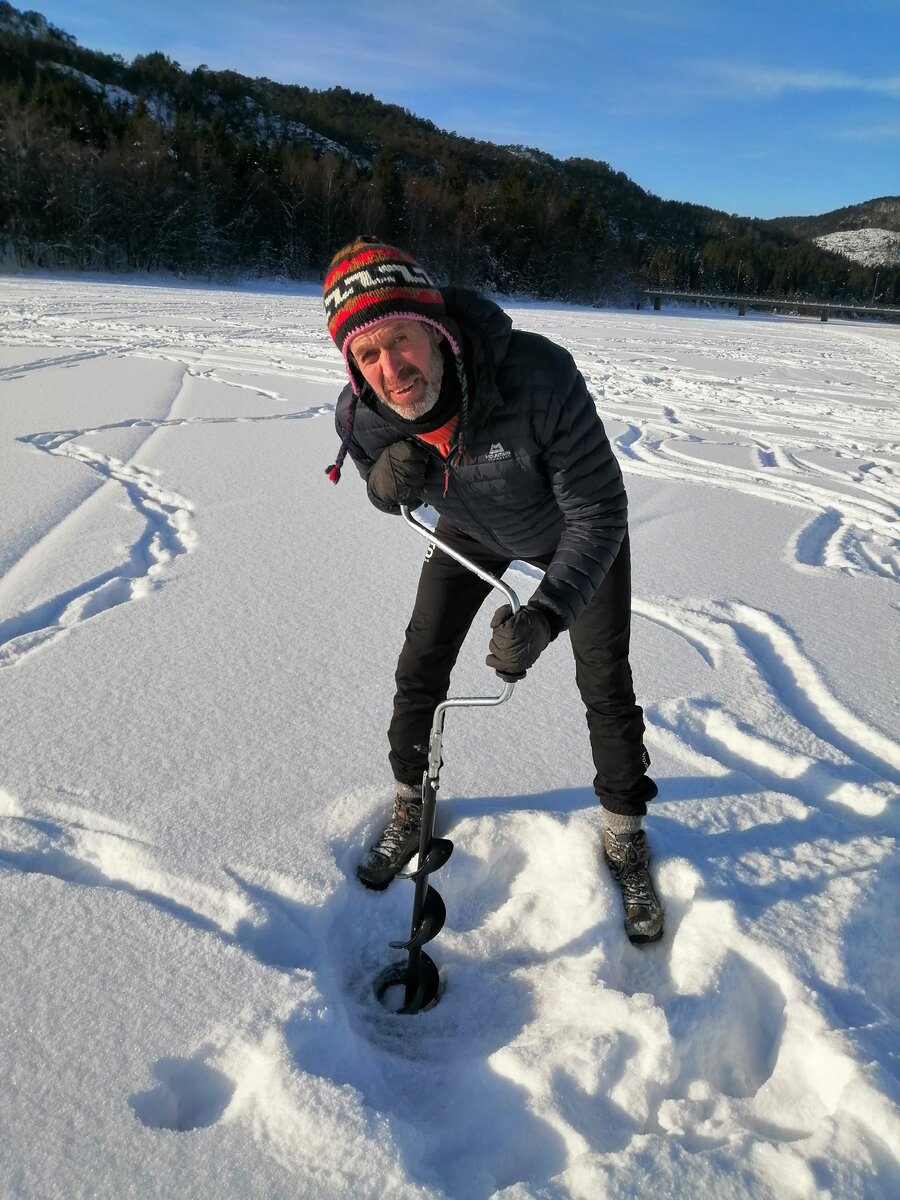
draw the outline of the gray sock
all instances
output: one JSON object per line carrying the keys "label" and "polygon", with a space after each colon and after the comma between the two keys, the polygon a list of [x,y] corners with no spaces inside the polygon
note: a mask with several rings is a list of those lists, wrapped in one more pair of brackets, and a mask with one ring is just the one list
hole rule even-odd
{"label": "gray sock", "polygon": [[603,813],[606,829],[615,835],[632,834],[638,832],[642,827],[643,817],[616,813],[604,808]]}
{"label": "gray sock", "polygon": [[421,786],[410,785],[395,780],[396,792],[397,796],[405,800],[421,800]]}

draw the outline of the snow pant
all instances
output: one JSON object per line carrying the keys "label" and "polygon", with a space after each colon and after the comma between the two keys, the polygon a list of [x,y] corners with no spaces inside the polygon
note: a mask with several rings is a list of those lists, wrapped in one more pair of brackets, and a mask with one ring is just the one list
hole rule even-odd
{"label": "snow pant", "polygon": [[[604,808],[628,816],[642,816],[659,789],[646,773],[651,761],[643,744],[643,710],[636,704],[629,660],[631,600],[630,552],[628,534],[605,579],[569,631],[576,665],[576,680],[585,708],[595,769],[594,788]],[[389,732],[389,759],[396,781],[418,787],[427,765],[429,736],[435,707],[447,697],[451,672],[478,609],[492,588],[440,549],[432,545],[422,569],[416,599],[396,671],[397,689]],[[442,540],[494,575],[501,576],[511,563],[442,519],[435,530]],[[530,563],[546,571],[549,558]]]}

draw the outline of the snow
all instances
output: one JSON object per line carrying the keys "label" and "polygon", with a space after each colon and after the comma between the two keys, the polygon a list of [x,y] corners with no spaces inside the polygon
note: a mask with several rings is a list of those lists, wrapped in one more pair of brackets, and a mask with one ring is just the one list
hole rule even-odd
{"label": "snow", "polygon": [[[131,112],[137,102],[137,97],[129,91],[113,84],[105,84],[78,69],[68,65],[49,61],[37,65],[70,76],[94,93],[102,97],[105,104],[113,108],[123,108]],[[169,103],[156,97],[148,97],[145,101],[145,106],[150,116],[168,130],[174,129],[175,115]]]}
{"label": "snow", "polygon": [[19,13],[14,8],[0,13],[0,29],[4,32],[10,32],[17,36],[26,36],[42,39],[52,36],[70,41],[75,41],[72,37],[51,26],[43,15],[32,11]]}
{"label": "snow", "polygon": [[[348,148],[317,132],[301,122],[288,120],[278,115],[266,114],[255,100],[244,96],[243,105],[247,119],[256,137],[271,144],[277,142],[310,142],[318,153],[334,153],[347,159],[362,169],[371,168],[371,163],[351,152]],[[50,61],[38,65],[72,78],[97,95],[110,107],[132,110],[139,101],[136,95],[116,85],[103,83],[76,68]],[[175,127],[176,114],[168,97],[148,96],[143,100],[148,114],[168,131]],[[222,101],[217,95],[208,93],[205,99],[216,107],[221,107]]]}
{"label": "snow", "polygon": [[252,97],[244,97],[244,106],[258,139],[269,144],[285,142],[309,142],[321,154],[332,153],[345,158],[361,169],[371,169],[371,162],[354,154],[346,147],[323,135],[316,132],[302,122],[289,120],[277,114],[266,113]]}
{"label": "snow", "polygon": [[[893,1198],[900,1193],[898,1018],[896,605],[899,340],[896,327],[751,315],[624,312],[509,303],[515,322],[568,345],[592,388],[628,479],[634,559],[634,670],[660,795],[647,822],[668,918],[664,941],[638,950],[625,941],[612,885],[598,861],[600,831],[588,747],[565,637],[553,645],[504,707],[448,714],[438,823],[457,848],[434,882],[447,904],[448,924],[429,948],[446,981],[440,1004],[415,1018],[391,1014],[374,1001],[372,983],[408,926],[413,888],[402,880],[376,895],[354,882],[353,864],[382,819],[391,793],[384,746],[396,659],[425,543],[370,507],[353,472],[335,489],[323,475],[337,448],[332,411],[343,374],[313,287],[242,289],[25,275],[2,279],[0,726],[0,1192],[25,1197],[488,1197]],[[466,644],[453,685],[458,694],[491,693],[496,681],[484,666],[490,604]],[[524,598],[536,581],[525,566],[507,577]]]}
{"label": "snow", "polygon": [[900,233],[894,230],[875,228],[839,231],[817,237],[812,240],[825,249],[838,253],[853,261],[866,266],[890,266],[900,264]]}

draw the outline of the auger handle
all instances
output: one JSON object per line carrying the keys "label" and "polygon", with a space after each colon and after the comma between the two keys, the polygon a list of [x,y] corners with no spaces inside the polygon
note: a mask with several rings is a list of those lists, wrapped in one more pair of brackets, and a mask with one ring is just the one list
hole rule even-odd
{"label": "auger handle", "polygon": [[[409,950],[405,979],[405,1002],[401,1012],[416,1013],[438,997],[439,975],[435,965],[422,950],[422,945],[436,936],[443,924],[444,914],[443,902],[428,882],[428,876],[444,864],[452,849],[452,843],[433,838],[444,720],[447,709],[454,707],[495,706],[505,702],[513,694],[514,682],[504,681],[502,691],[496,696],[450,698],[436,706],[429,742],[428,766],[424,774],[422,788],[423,811],[419,855],[420,868],[413,874],[415,890],[410,938],[405,944]],[[401,515],[409,526],[504,596],[514,614],[521,608],[519,599],[511,587],[441,540],[430,527],[413,516],[408,506],[400,505]],[[431,928],[424,922],[427,915],[429,895],[435,912],[439,909],[439,921],[432,912]],[[443,853],[428,855],[439,842],[445,848]]]}
{"label": "auger handle", "polygon": [[404,520],[425,538],[491,586],[502,592],[510,605],[513,613],[517,612],[521,606],[518,597],[511,587],[501,579],[489,573],[464,555],[441,540],[432,528],[412,515],[408,506],[400,505],[400,512]]}
{"label": "auger handle", "polygon": [[[440,766],[442,736],[446,710],[455,707],[485,707],[499,705],[508,700],[512,694],[515,684],[505,681],[501,692],[497,696],[448,698],[435,708],[429,746],[429,753],[427,777],[432,781],[436,792]],[[439,548],[491,586],[503,594],[515,614],[521,606],[517,595],[507,583],[488,572],[437,537],[433,529],[413,516],[408,506],[400,505],[400,512],[407,524],[432,544]]]}

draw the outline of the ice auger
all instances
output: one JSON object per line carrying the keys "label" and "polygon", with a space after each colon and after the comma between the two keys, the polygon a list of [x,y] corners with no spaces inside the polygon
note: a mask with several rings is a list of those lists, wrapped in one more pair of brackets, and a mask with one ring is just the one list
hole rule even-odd
{"label": "ice auger", "polygon": [[[504,703],[513,694],[514,682],[505,682],[498,696],[449,698],[436,707],[430,735],[428,761],[422,784],[422,823],[418,861],[415,871],[400,875],[414,881],[415,888],[410,935],[407,940],[390,942],[391,948],[408,951],[408,961],[394,964],[381,973],[375,983],[376,996],[381,1000],[390,988],[401,985],[405,988],[403,1005],[398,1011],[403,1014],[415,1014],[436,1003],[440,993],[440,976],[435,963],[421,948],[437,936],[446,921],[446,909],[440,894],[429,883],[429,877],[447,862],[453,850],[453,844],[448,838],[434,838],[436,795],[438,791],[444,721],[447,710],[454,707],[488,707]],[[521,605],[515,592],[504,582],[487,572],[439,539],[431,528],[413,517],[408,507],[401,505],[401,514],[409,525],[428,540],[503,594],[515,614]]]}

